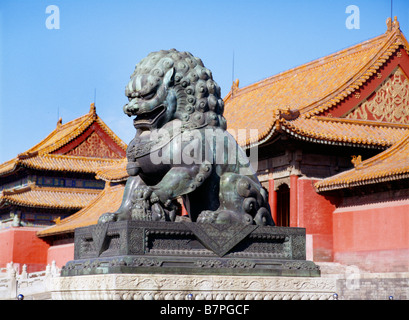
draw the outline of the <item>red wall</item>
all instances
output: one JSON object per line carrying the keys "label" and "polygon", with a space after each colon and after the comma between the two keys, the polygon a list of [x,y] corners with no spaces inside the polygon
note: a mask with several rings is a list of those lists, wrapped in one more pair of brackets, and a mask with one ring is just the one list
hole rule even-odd
{"label": "red wall", "polygon": [[72,244],[68,244],[52,246],[48,249],[47,264],[51,265],[54,260],[56,262],[56,266],[60,268],[66,264],[69,261],[74,259],[74,243],[70,243]]}
{"label": "red wall", "polygon": [[13,253],[14,237],[14,232],[12,232],[12,229],[3,229],[5,230],[0,230],[0,243],[1,247],[0,252],[0,267],[4,268],[9,262],[13,261],[13,256],[12,251]]}
{"label": "red wall", "polygon": [[47,253],[49,246],[47,243],[37,237],[36,232],[40,229],[29,227],[19,227],[17,228],[12,228],[0,230],[0,243],[1,247],[0,254],[0,267],[5,267],[10,262],[20,265],[20,271],[23,264],[27,264],[27,272],[32,272],[44,270],[47,264]]}
{"label": "red wall", "polygon": [[407,271],[409,267],[409,200],[402,200],[400,201],[391,201],[375,204],[370,204],[363,206],[358,206],[336,209],[334,213],[334,260],[341,263],[348,264],[354,264],[366,269],[377,271]]}
{"label": "red wall", "polygon": [[[297,181],[297,210],[296,217],[297,219],[292,226],[296,226],[306,228],[306,233],[312,236],[314,261],[332,261],[333,257],[333,213],[336,208],[336,199],[318,194],[313,185],[318,180],[313,180],[305,178],[299,178]],[[290,219],[294,215],[291,211]]]}

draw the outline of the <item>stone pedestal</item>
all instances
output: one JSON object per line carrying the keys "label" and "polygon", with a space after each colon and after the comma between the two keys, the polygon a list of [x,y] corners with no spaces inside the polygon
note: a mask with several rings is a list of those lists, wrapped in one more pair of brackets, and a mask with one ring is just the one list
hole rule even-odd
{"label": "stone pedestal", "polygon": [[84,299],[91,300],[186,300],[190,298],[194,300],[324,300],[333,299],[333,295],[336,291],[336,279],[315,277],[238,276],[212,275],[124,274],[102,274],[98,275],[89,275],[53,278],[52,300],[80,300]]}
{"label": "stone pedestal", "polygon": [[233,224],[220,224],[181,222],[119,221],[76,229],[74,260],[70,261],[63,267],[60,278],[54,280],[53,299],[115,299],[184,300],[189,294],[194,300],[271,299],[330,299],[335,291],[335,281],[320,278],[320,268],[306,258],[305,228],[263,227],[255,225]]}
{"label": "stone pedestal", "polygon": [[123,221],[103,224],[76,229],[75,234],[75,247],[74,260],[67,263],[62,269],[61,276],[78,276],[98,274],[153,274],[218,275],[316,277],[320,276],[319,268],[311,261],[306,261],[305,238],[305,229],[301,228],[273,227],[262,227],[254,225],[234,224],[220,224],[181,222]]}

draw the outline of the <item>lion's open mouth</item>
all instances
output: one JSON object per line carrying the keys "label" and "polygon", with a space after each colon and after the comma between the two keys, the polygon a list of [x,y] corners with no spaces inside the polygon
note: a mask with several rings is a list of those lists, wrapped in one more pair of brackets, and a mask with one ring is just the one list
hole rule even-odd
{"label": "lion's open mouth", "polygon": [[160,105],[153,110],[149,112],[147,112],[137,115],[135,119],[134,120],[134,125],[151,125],[155,123],[159,118],[166,110],[166,109],[164,105]]}

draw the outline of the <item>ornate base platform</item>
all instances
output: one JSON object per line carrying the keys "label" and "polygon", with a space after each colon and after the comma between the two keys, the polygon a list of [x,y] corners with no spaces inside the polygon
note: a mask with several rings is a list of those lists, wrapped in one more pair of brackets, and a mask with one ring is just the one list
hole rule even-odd
{"label": "ornate base platform", "polygon": [[67,263],[62,270],[63,277],[105,274],[172,274],[195,275],[225,275],[311,277],[320,277],[320,268],[310,261],[306,261],[305,252],[305,229],[301,228],[273,227],[263,227],[254,225],[232,224],[220,224],[181,222],[121,221],[75,229],[75,247],[74,260]]}
{"label": "ornate base platform", "polygon": [[336,289],[336,278],[308,277],[243,276],[210,275],[179,275],[159,274],[103,274],[99,275],[87,275],[75,277],[63,277],[53,278],[52,300],[186,300],[190,299],[195,300],[331,300]]}

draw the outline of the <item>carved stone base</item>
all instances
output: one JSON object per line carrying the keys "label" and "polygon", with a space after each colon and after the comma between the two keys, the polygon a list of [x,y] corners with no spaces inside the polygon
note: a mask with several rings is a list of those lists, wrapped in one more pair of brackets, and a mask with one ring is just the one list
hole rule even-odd
{"label": "carved stone base", "polygon": [[129,273],[154,274],[241,275],[289,276],[312,277],[320,276],[319,267],[312,262],[305,259],[305,229],[301,228],[271,227],[262,227],[254,225],[234,224],[220,224],[181,222],[123,221],[96,225],[75,230],[75,247],[74,260],[67,263],[62,270],[62,276],[79,276],[97,274]]}
{"label": "carved stone base", "polygon": [[74,277],[63,277],[53,278],[52,300],[184,300],[188,299],[199,300],[322,300],[333,299],[333,295],[336,290],[336,279],[332,278],[302,277],[229,276],[193,275],[140,274],[105,274]]}

